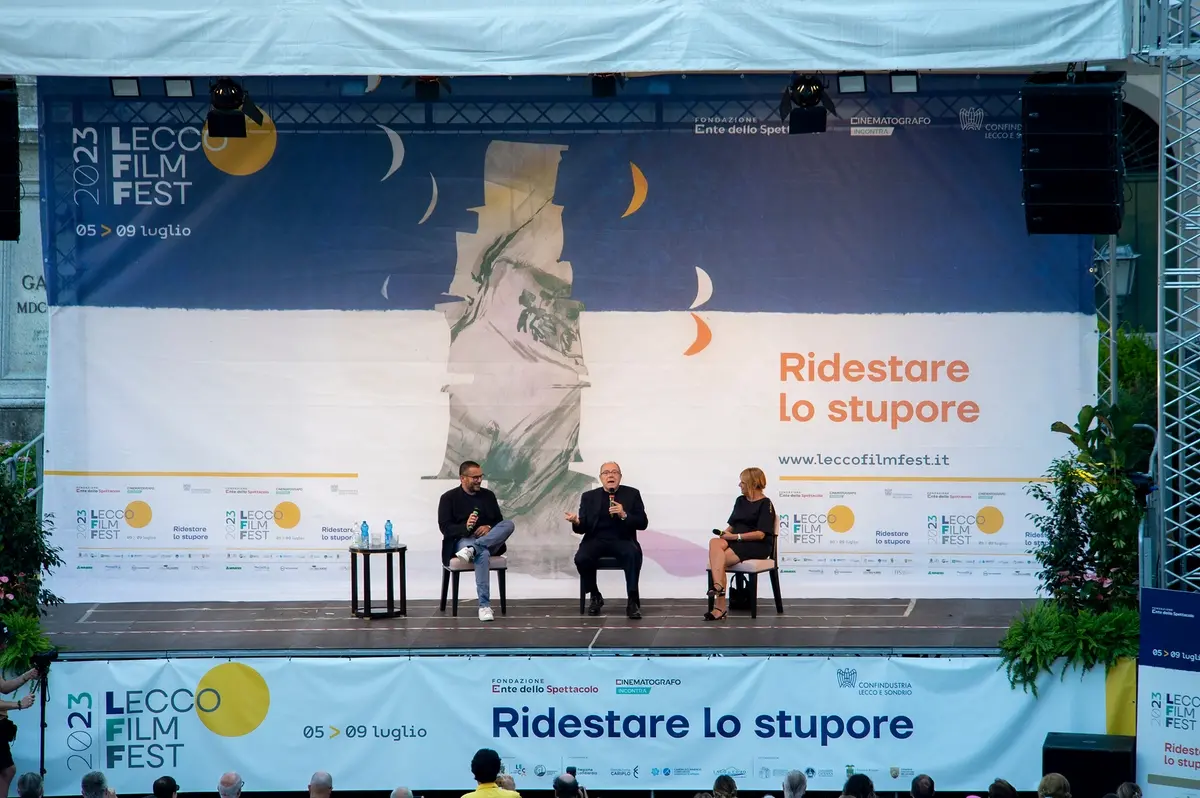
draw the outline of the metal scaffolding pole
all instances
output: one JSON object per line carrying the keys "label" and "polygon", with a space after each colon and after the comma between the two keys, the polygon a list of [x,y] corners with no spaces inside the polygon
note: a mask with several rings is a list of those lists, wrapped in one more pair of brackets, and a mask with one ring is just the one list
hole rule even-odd
{"label": "metal scaffolding pole", "polygon": [[1158,379],[1160,444],[1157,455],[1159,486],[1155,516],[1162,541],[1163,588],[1200,590],[1200,402],[1200,66],[1200,9],[1195,0],[1158,0],[1154,44],[1147,55],[1159,63],[1161,84],[1160,119],[1158,290]]}

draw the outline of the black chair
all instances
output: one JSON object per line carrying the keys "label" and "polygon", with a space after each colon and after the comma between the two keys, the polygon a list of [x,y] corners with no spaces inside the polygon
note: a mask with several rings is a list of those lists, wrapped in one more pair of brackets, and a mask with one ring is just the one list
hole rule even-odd
{"label": "black chair", "polygon": [[[726,569],[727,582],[733,574],[741,574],[749,579],[751,591],[751,618],[757,618],[758,592],[758,575],[766,572],[770,577],[777,613],[782,615],[783,609],[778,567],[778,535],[774,535],[773,540],[772,555],[771,559],[749,560],[741,561]],[[707,571],[708,586],[710,590],[714,587],[712,572],[710,567]],[[708,612],[712,612],[715,605],[715,598],[710,596],[708,600]]]}
{"label": "black chair", "polygon": [[[599,557],[596,567],[597,571],[624,571],[618,559],[610,556]],[[580,581],[579,604],[579,614],[585,614],[586,600],[586,593],[581,579]]]}
{"label": "black chair", "polygon": [[[441,592],[440,609],[443,613],[446,609],[448,589],[452,586],[452,615],[457,617],[459,599],[460,577],[463,572],[474,572],[474,564],[464,562],[456,557],[451,559],[449,565],[444,565]],[[506,583],[507,561],[506,556],[494,556],[490,557],[489,572],[496,572],[498,576],[498,590],[500,601],[501,614],[506,616]]]}

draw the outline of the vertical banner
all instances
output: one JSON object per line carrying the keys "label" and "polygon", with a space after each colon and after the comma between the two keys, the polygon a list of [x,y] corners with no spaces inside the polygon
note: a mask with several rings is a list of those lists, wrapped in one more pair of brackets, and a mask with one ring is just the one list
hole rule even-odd
{"label": "vertical banner", "polygon": [[1143,588],[1141,598],[1141,630],[1138,677],[1137,778],[1147,798],[1195,798],[1200,795],[1200,625],[1200,593]]}

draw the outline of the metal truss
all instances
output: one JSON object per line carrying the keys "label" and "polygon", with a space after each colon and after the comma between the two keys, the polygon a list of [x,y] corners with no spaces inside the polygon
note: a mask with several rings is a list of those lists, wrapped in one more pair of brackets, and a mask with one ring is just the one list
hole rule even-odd
{"label": "metal truss", "polygon": [[1200,590],[1200,328],[1200,64],[1200,4],[1193,0],[1160,0],[1150,8],[1155,43],[1149,54],[1160,66],[1160,227],[1158,271],[1159,444],[1157,466],[1159,488],[1153,521],[1158,522],[1162,588]]}

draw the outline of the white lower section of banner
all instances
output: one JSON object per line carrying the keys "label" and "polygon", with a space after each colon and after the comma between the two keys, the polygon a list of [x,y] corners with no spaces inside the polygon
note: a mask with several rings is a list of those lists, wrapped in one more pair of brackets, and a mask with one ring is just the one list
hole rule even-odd
{"label": "white lower section of banner", "polygon": [[[223,772],[237,770],[251,791],[295,791],[314,770],[329,771],[338,790],[383,790],[402,785],[421,790],[471,790],[470,758],[479,747],[496,749],[519,790],[548,789],[555,775],[573,766],[584,786],[609,789],[707,790],[720,774],[732,775],[742,790],[777,790],[787,770],[806,770],[811,791],[839,791],[849,773],[867,773],[880,791],[905,792],[915,772],[935,773],[940,791],[981,791],[998,775],[1031,792],[1040,778],[1041,747],[1047,732],[1105,732],[1105,686],[1103,670],[1043,677],[1039,697],[1011,688],[996,658],[819,658],[492,657],[338,659],[165,660],[55,663],[51,672],[46,735],[47,795],[77,795],[85,772],[103,770],[117,794],[145,794],[156,777],[171,774],[187,792],[213,791]],[[20,729],[14,749],[19,772],[38,769],[37,711],[13,712]]]}
{"label": "white lower section of banner", "polygon": [[1145,798],[1200,798],[1200,672],[1141,666],[1138,670],[1137,781],[1142,787]]}
{"label": "white lower section of banner", "polygon": [[638,536],[645,555],[640,592],[646,598],[703,596],[711,528],[726,526],[743,467],[762,467],[777,511],[781,576],[787,597],[1027,597],[1037,595],[1037,563],[1028,552],[1042,540],[1029,517],[1042,507],[1026,490],[1070,443],[1048,428],[1094,398],[1095,318],[1065,313],[854,315],[710,313],[713,341],[699,358],[681,356],[696,327],[686,313],[583,313],[584,339],[608,343],[587,350],[586,365],[534,368],[504,348],[452,350],[447,322],[438,312],[246,312],[54,308],[48,401],[45,505],[66,560],[51,587],[72,602],[139,600],[149,591],[177,601],[345,598],[350,545],[364,520],[379,535],[389,519],[408,550],[409,597],[434,598],[441,578],[438,496],[456,486],[459,460],[477,458],[516,528],[509,547],[509,584],[514,597],[574,597],[579,587],[572,556],[579,542],[563,519],[609,459],[621,462],[624,482],[642,491],[650,523]]}

